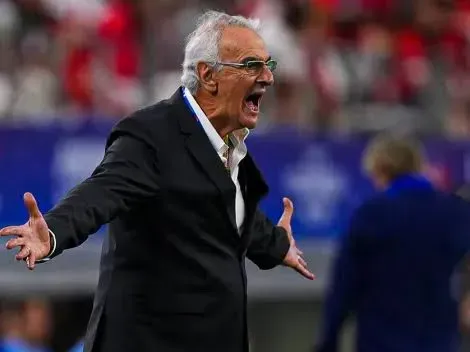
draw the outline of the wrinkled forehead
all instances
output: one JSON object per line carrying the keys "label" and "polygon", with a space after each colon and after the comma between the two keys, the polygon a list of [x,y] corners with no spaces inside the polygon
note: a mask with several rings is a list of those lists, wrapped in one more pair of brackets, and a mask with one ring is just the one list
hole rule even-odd
{"label": "wrinkled forehead", "polygon": [[220,56],[223,61],[229,61],[240,60],[247,57],[266,60],[270,57],[262,37],[251,29],[242,27],[228,27],[223,30],[221,39],[219,45],[219,52]]}

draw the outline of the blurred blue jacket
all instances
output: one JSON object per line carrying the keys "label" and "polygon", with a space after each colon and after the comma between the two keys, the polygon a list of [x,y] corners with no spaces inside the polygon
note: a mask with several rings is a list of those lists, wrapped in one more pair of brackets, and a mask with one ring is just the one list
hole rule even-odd
{"label": "blurred blue jacket", "polygon": [[352,312],[357,317],[356,352],[457,352],[459,347],[458,303],[452,291],[452,279],[459,263],[470,249],[470,205],[459,197],[437,191],[427,180],[420,176],[408,175],[396,179],[388,189],[363,204],[354,214],[347,234],[341,241],[333,268],[331,282],[327,290],[323,324],[316,352],[338,352],[338,337],[345,318]]}
{"label": "blurred blue jacket", "polygon": [[84,346],[83,342],[82,341],[78,343],[68,352],[83,352]]}
{"label": "blurred blue jacket", "polygon": [[53,352],[48,348],[44,347],[34,346],[20,339],[12,338],[8,338],[0,341],[0,352]]}

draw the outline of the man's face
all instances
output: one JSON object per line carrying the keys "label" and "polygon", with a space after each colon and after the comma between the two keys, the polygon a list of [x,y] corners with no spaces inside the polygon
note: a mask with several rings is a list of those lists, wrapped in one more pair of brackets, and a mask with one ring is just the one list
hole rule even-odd
{"label": "man's face", "polygon": [[[222,69],[214,73],[214,80],[217,85],[217,91],[215,97],[217,108],[221,113],[230,119],[230,124],[235,128],[254,128],[257,122],[261,100],[267,86],[273,85],[273,74],[266,65],[262,65],[257,68],[250,69],[241,67],[222,66]],[[255,32],[249,29],[241,27],[228,27],[223,32],[220,44],[220,61],[223,63],[244,63],[248,61],[266,61],[270,58],[263,41]]]}
{"label": "man's face", "polygon": [[51,332],[51,313],[49,305],[45,302],[41,301],[32,301],[26,303],[23,316],[24,321],[23,328],[28,340],[35,343],[42,344],[48,339]]}

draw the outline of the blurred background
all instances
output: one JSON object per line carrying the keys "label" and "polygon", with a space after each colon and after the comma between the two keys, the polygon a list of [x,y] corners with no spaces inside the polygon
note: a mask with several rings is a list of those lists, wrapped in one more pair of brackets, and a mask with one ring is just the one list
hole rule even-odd
{"label": "blurred background", "polygon": [[[360,157],[367,139],[376,132],[386,130],[419,135],[423,140],[429,155],[428,175],[438,187],[449,191],[470,178],[470,0],[105,0],[0,0],[0,226],[24,223],[26,216],[21,196],[26,190],[35,194],[43,211],[47,211],[67,190],[89,175],[103,155],[106,135],[117,120],[136,109],[167,97],[178,87],[185,37],[194,27],[197,15],[208,8],[257,17],[263,21],[263,35],[272,54],[279,62],[275,86],[263,102],[261,123],[248,141],[249,147],[272,189],[262,205],[273,221],[282,213],[282,196],[291,196],[296,208],[293,229],[318,279],[312,283],[302,280],[289,271],[281,269],[261,273],[249,263],[250,326],[253,352],[308,351],[317,336],[323,294],[336,241],[341,234],[353,209],[373,191],[360,169]],[[3,339],[12,342],[12,352],[70,351],[83,335],[91,308],[104,229],[80,247],[40,266],[31,274],[0,246],[0,329]],[[351,351],[352,326],[345,332],[344,351]]]}

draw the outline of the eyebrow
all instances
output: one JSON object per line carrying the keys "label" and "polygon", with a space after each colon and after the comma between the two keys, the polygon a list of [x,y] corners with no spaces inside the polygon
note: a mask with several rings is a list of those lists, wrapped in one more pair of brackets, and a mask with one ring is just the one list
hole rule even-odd
{"label": "eyebrow", "polygon": [[272,57],[270,56],[265,60],[261,59],[263,58],[257,57],[246,57],[241,60],[242,62],[253,61],[261,61],[266,62],[272,59]]}

